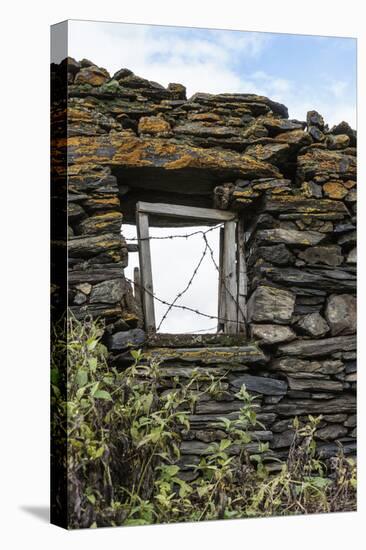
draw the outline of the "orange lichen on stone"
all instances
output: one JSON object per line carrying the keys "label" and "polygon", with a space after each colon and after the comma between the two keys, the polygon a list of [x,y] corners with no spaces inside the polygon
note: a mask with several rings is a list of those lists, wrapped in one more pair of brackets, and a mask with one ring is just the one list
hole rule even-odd
{"label": "orange lichen on stone", "polygon": [[100,165],[110,165],[130,167],[156,167],[161,169],[174,170],[185,168],[191,168],[208,169],[222,173],[227,172],[249,177],[282,177],[278,168],[268,163],[256,160],[249,156],[232,151],[222,150],[210,150],[185,144],[172,143],[161,138],[149,139],[142,139],[137,137],[130,131],[124,131],[97,136],[75,136],[68,138],[68,158],[71,163],[94,163]]}
{"label": "orange lichen on stone", "polygon": [[138,134],[150,134],[154,135],[159,134],[169,134],[171,129],[170,124],[164,118],[157,116],[152,116],[148,117],[141,117],[139,121],[138,128]]}
{"label": "orange lichen on stone", "polygon": [[213,122],[217,121],[218,122],[222,120],[222,117],[221,117],[217,114],[209,112],[205,113],[197,113],[189,114],[187,118],[190,120],[197,121],[208,121]]}
{"label": "orange lichen on stone", "polygon": [[323,187],[323,190],[326,196],[332,199],[342,199],[347,195],[348,191],[341,183],[334,181],[330,181],[326,183],[325,183]]}
{"label": "orange lichen on stone", "polygon": [[77,74],[75,78],[75,84],[89,84],[93,86],[100,86],[110,78],[109,73],[105,69],[94,66],[91,66],[86,68],[82,68]]}

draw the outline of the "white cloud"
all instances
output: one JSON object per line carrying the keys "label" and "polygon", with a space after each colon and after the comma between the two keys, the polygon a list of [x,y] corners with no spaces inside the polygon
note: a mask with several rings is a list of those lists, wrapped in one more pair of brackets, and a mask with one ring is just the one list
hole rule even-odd
{"label": "white cloud", "polygon": [[[87,57],[100,66],[107,68],[112,75],[122,67],[130,68],[138,75],[158,82],[166,86],[171,82],[180,82],[186,86],[188,98],[196,92],[220,93],[229,92],[255,93],[267,96],[288,106],[290,117],[305,120],[307,110],[314,109],[319,110],[330,125],[346,119],[353,127],[356,122],[355,106],[347,98],[348,85],[346,81],[325,79],[324,83],[316,87],[313,82],[306,86],[300,86],[295,81],[275,74],[271,74],[260,69],[260,57],[271,44],[272,36],[265,33],[176,28],[141,25],[70,21],[69,54],[77,59]],[[258,63],[259,69],[246,74],[241,67],[241,61],[249,59]]]}

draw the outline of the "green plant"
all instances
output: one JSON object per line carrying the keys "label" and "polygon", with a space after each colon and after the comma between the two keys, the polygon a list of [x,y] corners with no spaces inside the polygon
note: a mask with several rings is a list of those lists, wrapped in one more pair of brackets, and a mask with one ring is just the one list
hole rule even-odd
{"label": "green plant", "polygon": [[[163,371],[157,361],[146,362],[141,351],[132,351],[133,364],[122,372],[109,366],[107,351],[102,343],[103,325],[89,320],[81,323],[70,315],[67,328],[67,342],[60,336],[54,348],[52,367],[52,403],[54,411],[52,429],[56,444],[67,443],[67,456],[60,454],[59,461],[67,461],[68,519],[70,528],[115,525],[127,525],[269,515],[278,515],[355,509],[356,471],[353,461],[344,457],[341,450],[327,465],[317,458],[314,435],[320,419],[311,417],[305,426],[294,419],[294,437],[287,461],[280,464],[280,471],[273,474],[265,466],[270,454],[269,447],[257,439],[257,430],[265,428],[257,420],[255,400],[243,386],[236,396],[243,403],[236,419],[220,418],[215,429],[226,436],[210,444],[197,465],[192,465],[193,476],[185,478],[179,466],[181,440],[190,430],[190,413],[194,411],[196,402],[206,395],[217,396],[223,391],[222,378],[195,370],[189,379],[174,378],[173,387],[166,389]],[[67,370],[62,368],[62,359],[67,352]]]}

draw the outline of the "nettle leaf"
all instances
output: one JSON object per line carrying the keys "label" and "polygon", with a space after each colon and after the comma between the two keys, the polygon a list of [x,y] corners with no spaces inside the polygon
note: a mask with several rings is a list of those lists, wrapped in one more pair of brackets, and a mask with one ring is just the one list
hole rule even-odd
{"label": "nettle leaf", "polygon": [[97,450],[94,455],[94,458],[99,458],[104,454],[105,448],[104,446],[103,446],[98,449]]}
{"label": "nettle leaf", "polygon": [[89,338],[87,341],[87,346],[90,351],[94,350],[98,343],[98,340],[97,340],[93,338]]}
{"label": "nettle leaf", "polygon": [[141,359],[142,358],[142,354],[141,350],[131,350],[130,352],[132,357],[137,361]]}
{"label": "nettle leaf", "polygon": [[329,479],[317,476],[313,477],[306,478],[307,482],[308,481],[315,487],[319,489],[323,489],[327,487],[331,482],[331,480]]}
{"label": "nettle leaf", "polygon": [[99,386],[99,382],[97,382],[93,384],[91,388],[90,393],[93,397],[95,393],[98,390]]}
{"label": "nettle leaf", "polygon": [[76,393],[76,399],[81,399],[85,392],[86,387],[81,387],[83,388],[79,388]]}
{"label": "nettle leaf", "polygon": [[88,364],[91,371],[94,372],[97,368],[98,360],[94,357],[88,359]]}
{"label": "nettle leaf", "polygon": [[222,451],[226,449],[231,446],[232,442],[231,441],[227,439],[224,439],[220,441],[219,450]]}
{"label": "nettle leaf", "polygon": [[75,380],[76,384],[80,387],[85,386],[88,382],[88,373],[85,369],[81,369],[76,373]]}
{"label": "nettle leaf", "polygon": [[88,497],[87,498],[91,504],[95,505],[96,501],[96,499],[95,495],[91,494],[86,496]]}
{"label": "nettle leaf", "polygon": [[104,390],[96,390],[98,391],[94,392],[93,397],[99,399],[103,399],[111,401],[112,399],[111,394],[108,392]]}
{"label": "nettle leaf", "polygon": [[179,466],[175,465],[166,465],[168,466],[164,466],[163,469],[164,473],[171,477],[175,476],[179,471],[180,470]]}

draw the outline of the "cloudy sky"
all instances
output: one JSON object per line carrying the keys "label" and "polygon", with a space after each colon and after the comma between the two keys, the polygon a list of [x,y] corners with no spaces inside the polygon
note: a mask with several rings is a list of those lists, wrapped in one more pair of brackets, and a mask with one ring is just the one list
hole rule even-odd
{"label": "cloudy sky", "polygon": [[307,110],[318,109],[330,125],[345,120],[355,127],[356,121],[356,40],[352,38],[332,38],[328,37],[218,30],[80,21],[69,21],[69,55],[78,59],[85,57],[104,67],[112,74],[122,67],[127,67],[138,75],[166,85],[170,82],[181,82],[187,87],[188,97],[197,91],[214,93],[227,92],[260,93],[286,104],[291,118],[305,119]]}
{"label": "cloudy sky", "polygon": [[[328,37],[185,28],[98,22],[69,21],[69,55],[79,60],[86,57],[112,74],[122,67],[130,68],[135,74],[166,85],[171,82],[180,82],[186,86],[188,98],[196,92],[234,92],[263,94],[288,106],[290,118],[305,120],[307,110],[317,109],[331,126],[345,119],[355,128],[356,122],[356,40],[351,38],[332,38]],[[198,236],[188,240],[180,239],[151,241],[154,287],[156,295],[168,301],[173,300],[177,293],[185,288],[202,254],[203,240]],[[217,273],[208,255],[203,262],[193,285],[179,302],[212,315],[217,315]],[[190,332],[206,329],[214,332],[216,322],[175,308],[161,327],[161,332]],[[126,275],[133,279],[133,269],[137,264],[137,254],[131,254]],[[207,234],[218,258],[218,231]],[[135,227],[123,225],[122,232],[126,237],[136,237]],[[167,308],[156,302],[156,314],[158,323]],[[173,230],[151,229],[152,236],[163,236]],[[185,233],[184,229],[176,229],[177,234]]]}

